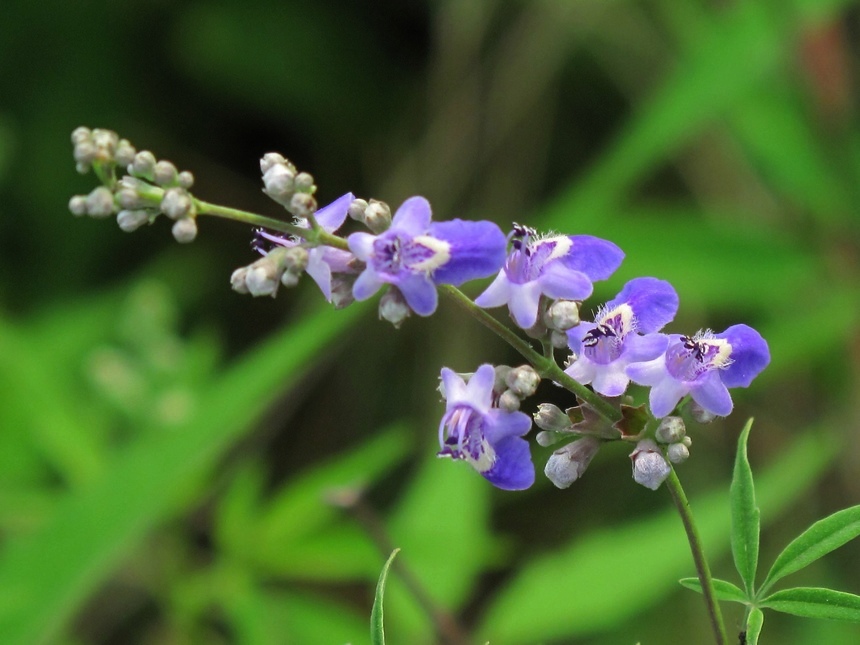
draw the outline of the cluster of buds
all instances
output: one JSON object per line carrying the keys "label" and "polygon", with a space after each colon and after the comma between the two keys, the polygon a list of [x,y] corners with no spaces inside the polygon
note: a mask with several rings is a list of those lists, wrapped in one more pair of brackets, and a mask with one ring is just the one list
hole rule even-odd
{"label": "cluster of buds", "polygon": [[308,172],[299,172],[295,165],[278,153],[271,152],[265,154],[261,159],[260,164],[264,186],[263,192],[275,201],[283,206],[297,218],[305,219],[317,210],[317,203],[314,194],[317,188],[314,182],[314,178]]}
{"label": "cluster of buds", "polygon": [[376,235],[385,232],[390,227],[392,219],[391,209],[387,203],[373,199],[369,201],[362,199],[355,199],[350,205],[348,212],[350,218],[363,224]]}
{"label": "cluster of buds", "polygon": [[297,284],[301,275],[307,267],[309,256],[307,250],[300,246],[285,247],[281,246],[275,248],[266,255],[249,265],[235,270],[231,276],[231,287],[239,293],[249,293],[254,296],[270,296],[275,297],[279,286],[292,287]]}
{"label": "cluster of buds", "polygon": [[538,374],[532,366],[526,364],[518,367],[513,367],[501,365],[495,367],[495,381],[493,389],[497,399],[499,408],[511,412],[519,409],[523,400],[534,394],[541,380]]}
{"label": "cluster of buds", "polygon": [[689,449],[692,443],[691,438],[686,434],[686,430],[684,422],[682,418],[677,416],[668,416],[663,418],[655,433],[655,438],[658,443],[666,445],[665,453],[668,460],[674,464],[680,464],[687,460],[689,456]]}
{"label": "cluster of buds", "polygon": [[[131,232],[146,224],[151,224],[160,213],[175,221],[171,231],[178,242],[185,243],[193,241],[197,234],[195,201],[189,191],[195,180],[190,171],[179,171],[171,161],[157,160],[152,152],[144,150],[139,152],[125,139],[120,139],[116,133],[109,130],[80,127],[73,132],[74,155],[78,171],[83,174],[93,170],[103,183],[87,195],[75,195],[69,202],[70,211],[77,216],[87,215],[94,218],[105,218],[115,214],[119,227],[126,232]],[[125,175],[117,180],[117,171],[126,171]]]}

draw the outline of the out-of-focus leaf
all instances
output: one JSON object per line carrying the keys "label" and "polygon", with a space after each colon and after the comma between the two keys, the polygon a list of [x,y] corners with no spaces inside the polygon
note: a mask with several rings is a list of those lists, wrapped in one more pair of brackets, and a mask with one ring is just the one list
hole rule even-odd
{"label": "out-of-focus leaf", "polygon": [[778,580],[801,569],[860,535],[860,506],[855,506],[837,512],[815,523],[789,544],[776,559],[762,586],[761,592],[765,593]]}
{"label": "out-of-focus leaf", "polygon": [[[744,591],[732,583],[721,579],[712,579],[714,590],[717,600],[743,603],[747,603],[748,599]],[[678,582],[683,586],[702,594],[702,586],[698,578],[689,577],[691,578],[683,578]]]}
{"label": "out-of-focus leaf", "polygon": [[860,596],[824,588],[810,588],[800,587],[778,591],[761,602],[759,606],[802,617],[831,619],[860,622]]}
{"label": "out-of-focus leaf", "polygon": [[754,591],[759,550],[760,512],[756,504],[754,482],[747,454],[747,442],[753,420],[749,419],[739,438],[730,491],[731,523],[731,548],[735,566],[744,584],[746,592],[751,595]]}
{"label": "out-of-focus leaf", "polygon": [[[692,568],[691,558],[680,521],[673,511],[653,518],[593,532],[576,540],[567,548],[537,558],[521,570],[490,606],[476,633],[484,640],[518,643],[588,634],[605,630],[657,603],[674,589],[677,579]],[[823,441],[821,431],[812,431],[799,438],[758,478],[757,497],[765,523],[787,508],[822,473],[835,453],[833,446]],[[716,558],[727,550],[729,541],[729,504],[724,487],[707,494],[691,496],[692,508],[709,557]]]}
{"label": "out-of-focus leaf", "polygon": [[101,478],[86,489],[64,501],[51,521],[36,534],[8,544],[0,556],[0,582],[5,602],[0,604],[0,631],[8,643],[39,643],[50,639],[78,605],[147,531],[172,511],[204,479],[231,444],[252,427],[254,421],[276,397],[298,381],[309,362],[315,360],[364,308],[354,307],[335,314],[327,310],[308,317],[301,323],[280,333],[230,368],[205,395],[194,418],[169,433],[147,434],[116,458]]}
{"label": "out-of-focus leaf", "polygon": [[375,592],[374,601],[371,613],[371,643],[374,645],[384,645],[385,641],[384,626],[384,618],[383,605],[386,583],[391,564],[400,549],[394,549],[382,568]]}

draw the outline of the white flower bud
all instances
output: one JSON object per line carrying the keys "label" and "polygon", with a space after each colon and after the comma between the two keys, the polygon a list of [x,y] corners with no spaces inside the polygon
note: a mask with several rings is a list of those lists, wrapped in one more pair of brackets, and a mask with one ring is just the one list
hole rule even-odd
{"label": "white flower bud", "polygon": [[392,217],[390,208],[386,203],[376,200],[370,200],[369,204],[365,210],[364,215],[364,224],[374,233],[379,234],[387,230],[390,226]]}
{"label": "white flower bud", "polygon": [[129,173],[142,178],[152,179],[156,163],[156,159],[153,153],[147,150],[144,150],[137,153],[128,169]]}
{"label": "white flower bud", "polygon": [[570,429],[572,424],[568,414],[553,404],[549,403],[540,403],[537,411],[534,415],[535,424],[543,430],[552,431],[565,431]]}
{"label": "white flower bud", "polygon": [[363,199],[354,199],[351,203],[348,209],[348,216],[355,221],[364,222],[365,212],[368,206],[368,202]]}
{"label": "white flower bud", "polygon": [[500,394],[509,388],[506,381],[508,375],[512,369],[510,366],[504,365],[495,365],[494,370],[495,376],[493,390],[496,394]]}
{"label": "white flower bud", "polygon": [[133,232],[150,221],[150,212],[145,210],[121,210],[117,215],[117,222],[120,229],[126,232]]}
{"label": "white flower bud", "polygon": [[317,203],[315,199],[311,194],[304,192],[297,192],[292,196],[288,210],[299,218],[306,218],[311,214],[317,210]]}
{"label": "white flower bud", "polygon": [[179,220],[187,217],[191,212],[193,208],[193,203],[188,193],[183,189],[175,187],[167,189],[165,192],[160,205],[160,210],[166,215],[172,219]]}
{"label": "white flower bud", "polygon": [[295,177],[295,190],[298,192],[308,193],[312,194],[315,190],[314,181],[313,176],[306,172],[300,172]]}
{"label": "white flower bud", "polygon": [[683,443],[673,443],[667,447],[667,459],[674,464],[681,464],[689,458],[689,448]]}
{"label": "white flower bud", "polygon": [[298,285],[301,275],[301,271],[297,271],[293,269],[287,269],[281,276],[280,282],[284,286],[288,288],[292,288]]}
{"label": "white flower bud", "polygon": [[267,263],[258,261],[248,267],[247,273],[245,279],[245,283],[249,293],[255,297],[272,295],[270,296],[275,297],[280,282],[281,272],[277,270],[272,263]]}
{"label": "white flower bud", "polygon": [[681,443],[687,447],[687,448],[691,447],[692,443],[692,438],[688,435],[687,435],[682,438]]}
{"label": "white flower bud", "polygon": [[184,189],[189,189],[193,186],[194,182],[194,175],[189,171],[181,171],[177,177],[177,181],[180,187]]}
{"label": "white flower bud", "polygon": [[564,349],[568,348],[569,343],[568,338],[566,333],[559,331],[555,330],[551,330],[550,335],[550,341],[552,345],[556,349]]}
{"label": "white flower bud", "polygon": [[136,150],[127,139],[121,139],[118,144],[114,157],[115,162],[120,166],[124,168],[133,163],[134,158],[136,154]]}
{"label": "white flower bud", "polygon": [[379,317],[393,324],[395,328],[399,328],[405,320],[411,313],[409,306],[398,289],[391,287],[381,298],[379,304]]}
{"label": "white flower bud", "polygon": [[91,164],[96,158],[96,147],[90,140],[84,140],[74,146],[73,155],[76,162],[87,164]]}
{"label": "white flower bud", "polygon": [[547,310],[544,315],[544,322],[548,328],[559,331],[566,331],[578,325],[580,321],[579,314],[579,306],[577,302],[569,300],[556,300]]}
{"label": "white flower bud", "polygon": [[652,490],[656,490],[670,474],[671,468],[654,441],[647,439],[639,442],[630,456],[632,463],[634,481]]}
{"label": "white flower bud", "polygon": [[190,243],[196,238],[198,230],[197,228],[196,221],[193,217],[184,217],[176,221],[172,228],[172,233],[177,242],[182,243]]}
{"label": "white flower bud", "polygon": [[118,135],[114,132],[110,130],[97,128],[92,131],[92,141],[96,148],[96,159],[101,162],[106,162],[113,161],[115,152],[119,141]]}
{"label": "white flower bud", "polygon": [[682,440],[686,433],[684,421],[681,417],[675,416],[663,417],[655,433],[656,438],[659,443],[670,444],[676,443]]}
{"label": "white flower bud", "polygon": [[702,424],[709,424],[718,416],[713,413],[701,407],[697,402],[693,401],[690,407],[690,413],[694,420]]}
{"label": "white flower bud", "polygon": [[156,162],[153,172],[154,182],[162,186],[171,186],[175,184],[178,176],[178,171],[176,167],[172,162],[163,160]]}
{"label": "white flower bud", "polygon": [[512,390],[508,389],[501,393],[499,397],[498,407],[503,410],[510,412],[513,412],[519,410],[521,403],[520,397]]}
{"label": "white flower bud", "polygon": [[241,267],[232,272],[230,280],[232,289],[237,292],[243,294],[249,293],[246,283],[246,279],[248,271],[248,267]]}
{"label": "white flower bud", "polygon": [[290,162],[278,153],[274,152],[264,154],[260,161],[261,173],[266,174],[274,165],[282,165],[286,167],[292,167],[293,173],[295,175],[295,169]]}
{"label": "white flower bud", "polygon": [[71,198],[69,202],[69,210],[74,216],[79,217],[87,214],[87,196],[81,195],[76,195]]}
{"label": "white flower bud", "polygon": [[114,201],[113,194],[108,188],[101,186],[94,189],[86,198],[86,208],[87,214],[94,218],[103,218],[108,217],[113,214]]}
{"label": "white flower bud", "polygon": [[82,141],[87,140],[91,138],[91,130],[88,128],[83,126],[79,126],[72,132],[71,137],[71,142],[76,145]]}
{"label": "white flower bud", "polygon": [[295,190],[295,172],[283,164],[274,164],[263,173],[264,192],[275,201],[285,206],[288,206]]}
{"label": "white flower bud", "polygon": [[561,489],[567,488],[582,476],[593,458],[597,453],[601,444],[600,440],[591,436],[585,436],[554,452],[548,460],[544,470],[545,474],[555,486]]}
{"label": "white flower bud", "polygon": [[293,271],[298,275],[306,269],[309,261],[309,254],[307,249],[301,246],[294,246],[285,249],[282,258],[283,264],[286,269]]}
{"label": "white flower bud", "polygon": [[540,377],[531,365],[523,365],[513,369],[507,374],[506,383],[511,390],[521,398],[526,398],[534,394],[540,381]]}

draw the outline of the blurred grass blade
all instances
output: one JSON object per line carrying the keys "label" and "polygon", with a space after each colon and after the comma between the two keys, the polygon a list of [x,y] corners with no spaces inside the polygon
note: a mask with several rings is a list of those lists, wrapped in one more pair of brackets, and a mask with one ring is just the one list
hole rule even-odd
{"label": "blurred grass blade", "polygon": [[860,535],[860,505],[858,505],[835,513],[815,523],[808,529],[789,544],[776,559],[762,587],[763,594],[778,580],[801,569]]}
{"label": "blurred grass blade", "polygon": [[383,600],[388,574],[393,560],[401,549],[395,548],[392,552],[384,565],[380,575],[376,589],[371,615],[371,641],[373,645],[384,645],[385,641],[383,619]]}
{"label": "blurred grass blade", "polygon": [[[713,579],[714,590],[718,600],[742,603],[747,603],[747,597],[743,590],[730,582],[719,579]],[[687,578],[683,578],[678,582],[684,587],[702,594],[702,587],[698,578],[692,577]]]}
{"label": "blurred grass blade", "polygon": [[177,509],[203,481],[229,447],[249,429],[275,398],[298,383],[305,371],[364,308],[358,306],[336,313],[324,309],[271,338],[223,373],[210,389],[202,393],[197,415],[168,433],[148,433],[119,455],[101,478],[64,501],[53,518],[38,533],[7,544],[0,558],[0,633],[5,643],[28,645],[54,640],[62,626],[80,604],[150,529]]}
{"label": "blurred grass blade", "polygon": [[758,560],[760,525],[760,512],[756,505],[754,482],[747,454],[747,443],[753,420],[750,419],[740,434],[730,490],[731,518],[731,547],[735,566],[749,595],[754,592],[756,571]]}
{"label": "blurred grass blade", "polygon": [[763,612],[758,608],[753,608],[747,620],[746,631],[746,645],[757,645],[763,624]]}
{"label": "blurred grass blade", "polygon": [[[508,643],[530,643],[541,640],[566,639],[613,629],[621,622],[654,606],[676,589],[678,579],[690,573],[692,564],[684,533],[674,511],[667,511],[656,517],[590,532],[557,551],[540,556],[525,564],[490,604],[476,632],[482,639]],[[770,465],[757,480],[757,500],[765,511],[765,522],[786,510],[820,476],[835,453],[834,447],[821,439],[827,434],[818,429],[812,429],[797,440]],[[723,556],[729,542],[729,528],[726,519],[730,511],[724,485],[718,485],[711,493],[691,495],[691,502],[708,555],[713,559]]]}
{"label": "blurred grass blade", "polygon": [[761,602],[761,607],[802,617],[832,619],[856,622],[860,622],[860,596],[824,588],[813,588],[799,587],[776,592]]}

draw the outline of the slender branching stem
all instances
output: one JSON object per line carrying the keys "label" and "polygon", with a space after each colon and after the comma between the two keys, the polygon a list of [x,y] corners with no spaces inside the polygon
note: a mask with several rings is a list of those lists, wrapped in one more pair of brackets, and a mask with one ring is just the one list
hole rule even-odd
{"label": "slender branching stem", "polygon": [[531,345],[483,309],[479,307],[457,288],[443,284],[440,289],[448,298],[463,310],[499,336],[524,357],[542,377],[552,380],[573,393],[582,401],[588,404],[608,420],[616,422],[622,419],[621,412],[607,401],[573,379],[562,370],[550,356],[545,356],[533,349]]}
{"label": "slender branching stem", "polygon": [[693,557],[695,565],[717,645],[729,645],[723,622],[719,605],[717,601],[710,569],[704,554],[703,545],[697,528],[695,524],[690,506],[675,470],[671,468],[669,477],[665,482],[682,520]]}

